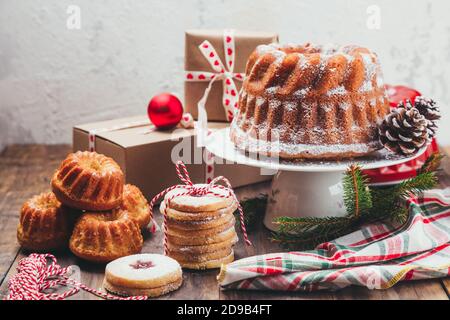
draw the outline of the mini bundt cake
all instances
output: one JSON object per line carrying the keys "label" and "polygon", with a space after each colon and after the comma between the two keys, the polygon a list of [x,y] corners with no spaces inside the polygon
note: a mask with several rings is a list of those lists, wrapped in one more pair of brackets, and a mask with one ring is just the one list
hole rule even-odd
{"label": "mini bundt cake", "polygon": [[26,249],[36,251],[49,251],[63,248],[68,246],[68,243],[78,211],[69,208],[62,205],[56,198],[54,194],[50,192],[46,192],[35,196],[25,202],[21,209],[19,223],[17,230],[17,236],[19,244]]}
{"label": "mini bundt cake", "polygon": [[119,208],[114,211],[122,210],[125,215],[137,222],[141,229],[145,228],[150,222],[151,218],[151,212],[150,207],[146,199],[138,187],[130,184],[125,184],[123,192],[123,200]]}
{"label": "mini bundt cake", "polygon": [[124,180],[122,171],[117,163],[112,159],[96,152],[83,152],[79,151],[69,155],[61,164],[59,168],[54,174],[52,180],[52,188],[55,195],[62,203],[68,206],[84,210],[102,211],[112,209],[118,207],[122,200]]}
{"label": "mini bundt cake", "polygon": [[126,211],[120,210],[115,210],[111,212],[86,212],[76,222],[74,230],[70,239],[70,249],[76,256],[89,261],[101,263],[105,263],[124,256],[139,253],[143,245],[143,239],[139,224],[129,217]]}
{"label": "mini bundt cake", "polygon": [[384,88],[381,69],[376,54],[365,48],[354,46],[318,46],[308,43],[300,46],[291,45],[283,46],[274,44],[258,46],[250,56],[246,66],[246,75],[239,97],[239,109],[231,125],[230,138],[239,149],[289,159],[313,158],[318,159],[336,159],[363,156],[381,148],[377,138],[377,125],[389,110],[389,102]]}

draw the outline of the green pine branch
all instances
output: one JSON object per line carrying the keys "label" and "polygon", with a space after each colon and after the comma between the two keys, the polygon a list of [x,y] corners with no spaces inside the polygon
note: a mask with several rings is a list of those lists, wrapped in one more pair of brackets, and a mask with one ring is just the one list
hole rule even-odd
{"label": "green pine branch", "polygon": [[322,231],[321,233],[328,230],[328,229],[339,228],[348,224],[351,218],[347,217],[326,217],[322,218],[312,217],[280,217],[275,220],[275,222],[279,227],[279,232],[284,233],[297,233],[313,231],[313,232]]}
{"label": "green pine branch", "polygon": [[[405,199],[412,195],[416,195],[425,190],[435,187],[437,183],[436,172],[443,156],[439,154],[432,154],[417,172],[417,176],[390,187],[368,187],[368,179],[363,174],[359,166],[355,165],[349,167],[343,177],[344,199],[347,215],[343,217],[325,217],[321,218],[311,217],[294,218],[290,217],[280,217],[274,221],[279,227],[278,231],[271,234],[271,239],[277,242],[283,247],[291,249],[308,249],[325,242],[355,231],[363,224],[376,221],[387,220],[397,223],[405,223],[408,218],[409,212],[404,203]],[[268,198],[268,194],[261,194],[254,198],[245,199],[240,202],[244,211],[244,219],[248,230],[252,230],[266,209]],[[236,227],[240,227],[238,218],[237,223]]]}
{"label": "green pine branch", "polygon": [[405,223],[408,217],[408,212],[405,207],[404,200],[412,196],[417,195],[424,191],[435,187],[438,182],[436,175],[436,171],[439,167],[442,155],[438,154],[433,154],[418,171],[417,176],[404,181],[394,186],[382,188],[371,188],[371,192],[374,206],[367,212],[365,222],[369,222],[377,220],[391,219],[393,221],[399,223]]}
{"label": "green pine branch", "polygon": [[349,217],[326,217],[322,218],[310,217],[302,217],[298,218],[288,217],[278,217],[275,222],[279,227],[278,231],[272,234],[271,239],[276,242],[279,242],[284,248],[299,248],[303,249],[335,238],[344,235],[350,226],[354,225],[356,219]]}
{"label": "green pine branch", "polygon": [[393,188],[392,192],[393,192],[394,196],[402,198],[407,198],[412,195],[417,195],[425,190],[433,188],[437,183],[437,179],[434,172],[423,172],[413,178],[404,181],[399,184]]}
{"label": "green pine branch", "polygon": [[424,164],[418,172],[417,176],[392,187],[379,188],[375,187],[369,188],[367,177],[363,175],[359,166],[355,165],[350,166],[343,177],[344,201],[348,216],[342,217],[326,217],[322,218],[304,217],[300,218],[282,217],[275,220],[279,227],[278,231],[272,235],[272,240],[279,242],[283,247],[304,249],[311,248],[320,243],[331,240],[354,231],[364,223],[389,219],[396,223],[404,223],[408,218],[409,212],[403,201],[412,195],[416,195],[425,190],[435,187],[437,183],[436,171],[439,167],[443,155],[433,154]]}
{"label": "green pine branch", "polygon": [[426,172],[434,172],[438,171],[439,167],[444,156],[442,153],[432,153],[434,154],[430,155],[420,169],[418,170],[417,174],[420,174]]}
{"label": "green pine branch", "polygon": [[359,217],[365,211],[372,207],[372,200],[370,191],[367,184],[368,182],[368,178],[362,174],[360,167],[357,165],[351,165],[346,172],[343,179],[344,196],[343,196],[346,209],[349,216]]}

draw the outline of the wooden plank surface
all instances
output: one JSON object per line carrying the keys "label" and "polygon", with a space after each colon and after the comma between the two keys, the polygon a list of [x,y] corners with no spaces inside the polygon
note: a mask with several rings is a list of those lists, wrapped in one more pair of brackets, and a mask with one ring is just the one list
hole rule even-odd
{"label": "wooden plank surface", "polygon": [[[26,146],[10,146],[0,155],[0,231],[2,235],[0,239],[0,299],[7,295],[7,280],[15,273],[15,269],[19,260],[29,253],[21,251],[16,240],[16,230],[20,207],[25,200],[35,194],[48,189],[50,176],[60,161],[70,150],[70,146],[64,145],[55,146],[33,145]],[[184,271],[184,285],[178,290],[159,299],[188,299],[193,300],[218,299],[326,299],[448,299],[450,290],[450,279],[403,282],[388,290],[370,290],[359,287],[350,287],[337,292],[294,293],[259,291],[223,291],[219,290],[216,279],[218,270],[208,271]],[[255,246],[247,248],[242,241],[235,247],[236,259],[251,255],[281,251],[277,244],[269,240],[270,232],[263,227],[261,219],[249,235]],[[66,251],[56,254],[60,265],[75,265],[81,269],[80,280],[87,285],[96,288],[100,288],[103,280],[104,265],[95,265],[82,261]],[[236,191],[239,198],[251,197],[263,192],[267,192],[270,187],[269,182],[241,188]],[[143,252],[149,252],[162,253],[162,233],[146,237]],[[450,167],[447,175],[445,166],[449,164],[444,162],[441,178],[442,185],[450,186]],[[71,299],[97,299],[92,295],[81,292]],[[160,222],[162,217],[158,214],[156,218]]]}
{"label": "wooden plank surface", "polygon": [[[441,151],[445,154],[445,156],[442,162],[442,171],[440,175],[440,181],[441,185],[445,186],[450,187],[450,146],[446,146],[448,147],[441,147]],[[442,279],[442,283],[445,290],[448,296],[450,297],[450,278]]]}
{"label": "wooden plank surface", "polygon": [[0,158],[0,235],[0,279],[0,283],[8,271],[19,249],[16,239],[16,230],[19,214],[19,210],[24,200],[33,195],[49,189],[49,180],[54,169],[69,150],[68,146],[55,146],[49,147],[36,145],[24,147],[14,146],[5,149]]}

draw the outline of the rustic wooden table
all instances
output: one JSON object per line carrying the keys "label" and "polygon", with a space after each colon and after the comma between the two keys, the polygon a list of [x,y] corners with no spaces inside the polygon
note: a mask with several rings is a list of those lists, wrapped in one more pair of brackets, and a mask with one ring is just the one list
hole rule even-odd
{"label": "rustic wooden table", "polygon": [[[8,279],[15,274],[18,261],[26,255],[17,243],[16,236],[16,229],[21,205],[28,198],[49,188],[49,178],[60,162],[70,150],[70,146],[66,145],[51,146],[41,145],[14,146],[6,147],[0,156],[0,300],[6,295]],[[337,292],[296,293],[249,291],[223,291],[219,290],[216,279],[218,270],[196,272],[184,271],[184,285],[178,290],[159,299],[191,299],[195,300],[214,299],[364,299],[437,299],[448,300],[450,296],[450,278],[443,279],[403,282],[388,290],[370,290],[359,287],[350,287]],[[103,278],[104,266],[90,264],[76,258],[69,252],[57,254],[57,259],[61,265],[79,265],[81,272],[81,281],[92,288],[100,288]],[[246,247],[241,241],[235,249],[236,259],[252,255],[280,251],[278,245],[268,241],[269,232],[261,224],[249,235],[255,247]],[[270,186],[266,183],[239,188],[236,192],[240,198],[253,196],[261,192],[266,192]],[[143,252],[162,252],[162,236],[160,232],[156,236],[148,237],[145,241]],[[444,169],[440,176],[441,186],[450,186],[450,165],[448,161],[443,164]],[[98,299],[94,296],[81,291],[71,299]],[[161,216],[157,214],[157,219],[161,220]]]}

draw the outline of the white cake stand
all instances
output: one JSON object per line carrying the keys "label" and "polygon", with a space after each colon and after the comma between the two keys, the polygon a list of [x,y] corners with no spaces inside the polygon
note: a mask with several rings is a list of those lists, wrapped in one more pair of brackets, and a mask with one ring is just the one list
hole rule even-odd
{"label": "white cake stand", "polygon": [[267,174],[274,175],[269,196],[264,222],[265,226],[272,231],[276,231],[277,227],[273,222],[275,218],[283,216],[298,217],[311,216],[315,217],[336,216],[342,216],[346,214],[343,199],[342,177],[347,168],[352,164],[357,163],[363,169],[372,169],[404,163],[421,155],[426,150],[426,146],[410,157],[393,155],[385,151],[379,151],[368,157],[342,161],[314,161],[290,162],[276,158],[258,157],[254,154],[245,153],[237,149],[229,138],[229,128],[214,131],[206,140],[206,148],[213,154],[229,163],[237,163],[261,168],[261,174]]}

